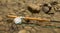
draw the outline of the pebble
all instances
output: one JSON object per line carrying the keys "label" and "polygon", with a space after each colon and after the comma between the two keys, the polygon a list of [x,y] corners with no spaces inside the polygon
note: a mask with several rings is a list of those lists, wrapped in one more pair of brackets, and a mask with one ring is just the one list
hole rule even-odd
{"label": "pebble", "polygon": [[55,12],[54,8],[51,8],[50,12],[48,13],[51,14],[53,15]]}
{"label": "pebble", "polygon": [[53,18],[53,20],[60,21],[60,13],[58,12],[56,12]]}
{"label": "pebble", "polygon": [[55,7],[55,9],[56,11],[60,12],[60,4],[57,4]]}
{"label": "pebble", "polygon": [[51,5],[55,5],[59,3],[57,1],[53,1],[52,0]]}
{"label": "pebble", "polygon": [[33,28],[29,26],[26,26],[25,29],[27,30],[31,30]]}
{"label": "pebble", "polygon": [[0,26],[0,31],[8,31],[10,29],[8,27],[4,26]]}
{"label": "pebble", "polygon": [[34,29],[30,30],[33,32],[31,33],[36,33],[38,32]]}
{"label": "pebble", "polygon": [[38,5],[32,4],[28,4],[28,7],[32,8],[34,10],[40,10],[40,7]]}
{"label": "pebble", "polygon": [[42,8],[44,12],[48,12],[49,11],[49,7],[46,6]]}
{"label": "pebble", "polygon": [[56,28],[53,30],[57,33],[60,33],[60,29]]}
{"label": "pebble", "polygon": [[30,33],[30,32],[24,29],[22,30],[21,30],[17,33]]}
{"label": "pebble", "polygon": [[1,22],[3,18],[0,16],[0,20]]}
{"label": "pebble", "polygon": [[58,4],[56,5],[60,7],[60,4]]}
{"label": "pebble", "polygon": [[28,4],[28,10],[33,13],[39,13],[42,7],[39,6],[35,4]]}
{"label": "pebble", "polygon": [[16,17],[14,20],[15,24],[21,24],[22,23],[22,19],[25,17]]}

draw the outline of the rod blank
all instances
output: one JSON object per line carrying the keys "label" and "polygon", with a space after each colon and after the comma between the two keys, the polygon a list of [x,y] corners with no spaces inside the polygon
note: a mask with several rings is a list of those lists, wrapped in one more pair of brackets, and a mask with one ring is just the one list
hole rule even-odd
{"label": "rod blank", "polygon": [[[49,20],[51,19],[41,18],[34,18],[30,17],[26,17],[23,19],[30,20],[36,20],[44,22],[46,21],[47,22],[51,21]],[[8,15],[9,18],[15,18],[19,16],[16,16]]]}

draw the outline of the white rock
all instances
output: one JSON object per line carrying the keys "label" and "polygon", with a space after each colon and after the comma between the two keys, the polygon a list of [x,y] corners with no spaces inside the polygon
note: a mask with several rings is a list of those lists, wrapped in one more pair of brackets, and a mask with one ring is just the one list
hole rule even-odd
{"label": "white rock", "polygon": [[22,23],[22,19],[25,17],[20,16],[22,17],[16,17],[14,20],[15,24],[21,24]]}

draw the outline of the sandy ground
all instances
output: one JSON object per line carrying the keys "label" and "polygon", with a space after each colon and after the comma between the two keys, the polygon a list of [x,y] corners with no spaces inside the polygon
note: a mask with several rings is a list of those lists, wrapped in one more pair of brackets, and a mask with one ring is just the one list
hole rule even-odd
{"label": "sandy ground", "polygon": [[[8,18],[7,15],[14,15],[14,16],[29,16],[29,17],[36,17],[36,18],[47,18],[47,19],[56,20],[56,21],[60,21],[60,0],[0,0],[0,33],[60,33],[60,23],[57,22],[39,22],[39,21],[35,21],[35,20],[29,20],[29,21],[27,21],[25,20],[24,22],[28,22],[28,23],[20,24],[20,25],[18,25],[14,23],[13,18]],[[29,23],[30,22],[30,23]],[[32,24],[31,24],[32,23]]]}

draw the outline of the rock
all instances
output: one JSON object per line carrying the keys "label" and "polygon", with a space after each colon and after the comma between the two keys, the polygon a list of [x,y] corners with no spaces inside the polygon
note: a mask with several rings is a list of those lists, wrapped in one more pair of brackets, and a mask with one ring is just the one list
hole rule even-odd
{"label": "rock", "polygon": [[0,26],[0,31],[8,31],[10,29],[8,27],[4,26]]}
{"label": "rock", "polygon": [[3,18],[0,16],[0,20],[1,22]]}
{"label": "rock", "polygon": [[40,7],[38,5],[32,4],[28,4],[28,7],[32,8],[34,10],[40,10]]}
{"label": "rock", "polygon": [[56,12],[60,12],[60,4],[57,4],[55,7]]}
{"label": "rock", "polygon": [[60,29],[56,28],[53,30],[57,33],[60,33]]}
{"label": "rock", "polygon": [[51,14],[53,15],[55,12],[54,8],[51,8],[50,12],[48,13]]}
{"label": "rock", "polygon": [[6,0],[0,0],[2,4],[5,4],[6,2]]}
{"label": "rock", "polygon": [[42,10],[44,13],[49,14],[49,13],[51,9],[52,8],[50,4],[46,3],[44,3],[42,9]]}
{"label": "rock", "polygon": [[16,17],[14,20],[15,24],[21,24],[22,23],[22,19],[26,17],[21,17],[23,16],[19,17]]}
{"label": "rock", "polygon": [[60,13],[58,12],[56,12],[53,18],[53,20],[58,21],[60,21]]}
{"label": "rock", "polygon": [[35,33],[38,32],[34,29],[30,30],[33,32],[31,33]]}
{"label": "rock", "polygon": [[33,28],[29,26],[26,26],[25,29],[27,30],[31,30]]}
{"label": "rock", "polygon": [[17,33],[30,33],[30,32],[24,29],[22,30],[21,30]]}
{"label": "rock", "polygon": [[0,25],[3,25],[5,23],[1,22],[0,21]]}
{"label": "rock", "polygon": [[58,4],[58,2],[57,1],[53,1],[49,4],[54,5]]}
{"label": "rock", "polygon": [[33,13],[38,13],[41,9],[41,7],[37,5],[33,4],[28,4],[28,10]]}
{"label": "rock", "polygon": [[58,7],[60,7],[60,4],[57,4]]}
{"label": "rock", "polygon": [[46,6],[42,8],[45,13],[49,11],[49,7]]}

